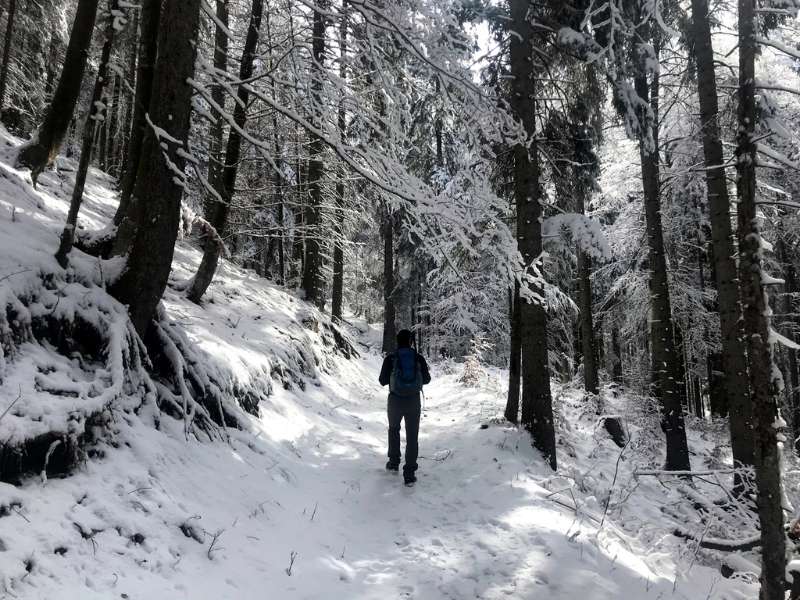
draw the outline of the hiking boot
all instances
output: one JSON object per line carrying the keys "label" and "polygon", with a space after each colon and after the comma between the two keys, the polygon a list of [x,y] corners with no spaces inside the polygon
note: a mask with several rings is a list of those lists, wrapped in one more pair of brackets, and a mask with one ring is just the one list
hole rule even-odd
{"label": "hiking boot", "polygon": [[404,474],[404,483],[406,486],[410,486],[414,484],[417,480],[416,476],[413,474]]}
{"label": "hiking boot", "polygon": [[399,463],[393,463],[392,461],[388,461],[386,465],[385,470],[398,472],[399,470]]}

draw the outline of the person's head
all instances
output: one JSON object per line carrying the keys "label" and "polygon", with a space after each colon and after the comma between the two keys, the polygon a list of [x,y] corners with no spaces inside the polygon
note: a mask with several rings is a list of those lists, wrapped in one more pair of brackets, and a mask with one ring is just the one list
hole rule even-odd
{"label": "person's head", "polygon": [[404,329],[398,332],[396,337],[397,343],[397,348],[407,348],[411,347],[413,339],[413,334],[410,330]]}

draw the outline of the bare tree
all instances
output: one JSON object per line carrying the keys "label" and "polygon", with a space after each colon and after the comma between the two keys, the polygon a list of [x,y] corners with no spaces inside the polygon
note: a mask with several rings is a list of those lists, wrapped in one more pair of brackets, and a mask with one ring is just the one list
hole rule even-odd
{"label": "bare tree", "polygon": [[[697,85],[699,98],[706,180],[711,222],[713,251],[721,333],[723,382],[730,418],[731,443],[734,463],[750,467],[753,463],[752,421],[747,366],[746,346],[741,327],[741,311],[730,208],[730,202],[724,168],[725,162],[719,124],[719,112],[714,57],[708,13],[708,0],[692,0],[692,9],[695,59],[697,66]],[[734,487],[741,491],[742,483],[737,480]]]}
{"label": "bare tree", "polygon": [[[301,286],[305,292],[307,300],[321,309],[325,306],[324,281],[322,275],[323,258],[322,249],[321,213],[323,198],[323,180],[325,168],[323,157],[325,146],[323,140],[316,134],[312,132],[309,146],[310,157],[308,167],[308,205],[305,211],[305,223],[308,233],[306,241],[305,261]],[[311,95],[313,120],[317,125],[321,122],[323,109],[322,94],[323,79],[322,72],[325,56],[325,41],[326,19],[324,13],[328,5],[328,1],[323,1],[318,4],[319,10],[313,11],[312,34]]]}
{"label": "bare tree", "polygon": [[7,22],[3,51],[2,63],[0,63],[0,110],[4,106],[8,77],[8,73],[11,60],[11,52],[16,12],[16,0],[9,0]]}
{"label": "bare tree", "polygon": [[[528,0],[510,0],[510,29],[516,33],[510,36],[510,69],[513,77],[509,103],[516,117],[522,125],[528,139],[527,146],[519,143],[514,146],[514,193],[517,209],[517,226],[518,246],[527,268],[532,270],[542,251],[541,218],[542,217],[539,157],[536,136],[536,84],[533,57],[537,55],[533,46],[534,32],[529,19],[530,4]],[[541,451],[553,470],[557,468],[555,432],[549,374],[546,309],[541,302],[526,298],[520,302],[521,318],[521,422],[532,434],[534,446]]]}
{"label": "bare tree", "polygon": [[57,154],[69,127],[78,98],[89,52],[98,4],[98,0],[79,0],[65,59],[58,85],[44,120],[32,138],[20,148],[17,160],[18,165],[30,168],[34,185],[42,171],[50,164]]}
{"label": "bare tree", "polygon": [[778,443],[779,395],[770,340],[769,308],[762,265],[762,237],[756,211],[756,179],[757,147],[755,139],[755,127],[757,120],[755,61],[757,53],[756,28],[756,0],[738,0],[739,28],[739,69],[737,158],[738,224],[740,290],[743,308],[744,328],[749,360],[750,395],[753,409],[753,427],[758,509],[762,552],[762,559],[760,600],[785,600],[786,542],[784,527],[780,456]]}
{"label": "bare tree", "polygon": [[63,268],[67,266],[67,257],[73,246],[78,214],[82,203],[84,188],[89,166],[91,160],[95,129],[98,125],[102,126],[106,120],[107,107],[103,100],[104,92],[108,79],[108,67],[116,30],[115,25],[120,17],[118,16],[119,6],[117,0],[110,0],[107,18],[108,23],[105,32],[105,38],[101,52],[101,56],[90,105],[90,113],[87,117],[84,127],[80,158],[66,223],[61,235],[59,247],[56,254],[56,259]]}
{"label": "bare tree", "polygon": [[120,224],[113,248],[113,254],[126,257],[125,270],[111,289],[113,295],[128,307],[131,320],[138,333],[144,336],[149,327],[168,281],[178,229],[181,201],[184,185],[182,178],[186,152],[185,145],[189,129],[193,88],[188,81],[193,78],[200,7],[200,0],[165,0],[161,12],[158,39],[158,57],[154,65],[152,96],[147,116],[149,123],[144,136],[138,171],[129,210]]}
{"label": "bare tree", "polygon": [[146,114],[150,106],[159,30],[160,4],[159,0],[142,0],[140,11],[136,84],[133,102],[133,114],[126,156],[126,166],[121,183],[120,201],[114,217],[114,224],[119,225],[127,214],[142,155],[143,142],[147,127]]}
{"label": "bare tree", "polygon": [[[247,121],[246,112],[250,95],[247,85],[242,83],[237,88],[237,100],[234,107],[233,119],[234,125],[230,128],[222,170],[219,198],[209,201],[207,219],[216,232],[216,239],[224,235],[230,213],[240,158],[243,132]],[[221,250],[220,243],[212,238],[206,242],[202,260],[187,296],[195,302],[199,302],[210,284],[216,271]],[[239,80],[246,83],[252,76],[263,11],[263,0],[253,0],[248,29],[240,65]]]}

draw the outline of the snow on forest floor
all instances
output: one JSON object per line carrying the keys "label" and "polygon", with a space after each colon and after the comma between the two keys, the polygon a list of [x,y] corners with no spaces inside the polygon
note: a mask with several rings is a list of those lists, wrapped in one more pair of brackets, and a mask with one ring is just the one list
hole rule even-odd
{"label": "snow on forest floor", "polygon": [[[640,429],[612,487],[619,453],[575,391],[554,387],[560,414],[559,474],[552,473],[531,447],[528,435],[502,422],[503,372],[488,370],[475,388],[459,382],[464,366],[447,363],[434,366],[421,426],[419,483],[411,489],[403,486],[399,475],[384,471],[386,443],[385,391],[376,384],[380,358],[374,348],[377,332],[361,324],[357,337],[362,355],[347,361],[301,322],[310,310],[292,294],[226,263],[203,309],[184,300],[178,292],[169,289],[165,300],[169,314],[213,360],[243,380],[264,378],[272,393],[246,431],[230,431],[230,440],[205,443],[185,440],[183,424],[164,416],[161,431],[126,413],[116,414],[119,448],[107,448],[103,457],[90,459],[67,479],[32,477],[19,487],[0,483],[0,599],[273,599],[432,600],[480,598],[626,599],[742,599],[754,596],[755,587],[746,581],[725,580],[688,545],[672,537],[658,507],[667,499],[657,481],[633,481],[632,469],[653,462],[647,431]],[[31,191],[25,176],[2,164],[4,184],[0,185],[0,234],[8,251],[0,255],[0,276],[50,262],[71,189],[69,172],[43,174],[39,192]],[[94,172],[87,187],[86,227],[100,228],[114,209],[109,179]],[[19,385],[36,394],[11,363],[0,391],[0,410],[16,397]],[[183,242],[176,251],[175,283],[189,277],[200,254]],[[692,448],[712,446],[701,433],[692,432]],[[615,500],[600,528],[608,490]],[[10,434],[5,421],[0,424],[0,441]]]}

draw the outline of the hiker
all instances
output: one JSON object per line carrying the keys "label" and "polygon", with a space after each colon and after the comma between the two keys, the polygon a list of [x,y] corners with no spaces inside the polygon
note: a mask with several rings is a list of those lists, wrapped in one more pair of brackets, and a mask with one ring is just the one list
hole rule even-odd
{"label": "hiker", "polygon": [[378,381],[383,386],[389,385],[388,408],[388,460],[386,470],[398,471],[401,457],[400,448],[400,433],[401,421],[405,418],[406,440],[405,464],[403,470],[405,485],[412,485],[416,480],[415,472],[417,468],[419,426],[421,413],[421,394],[423,385],[429,383],[431,379],[428,366],[423,356],[419,355],[412,346],[413,332],[403,329],[396,334],[397,350],[385,357]]}

